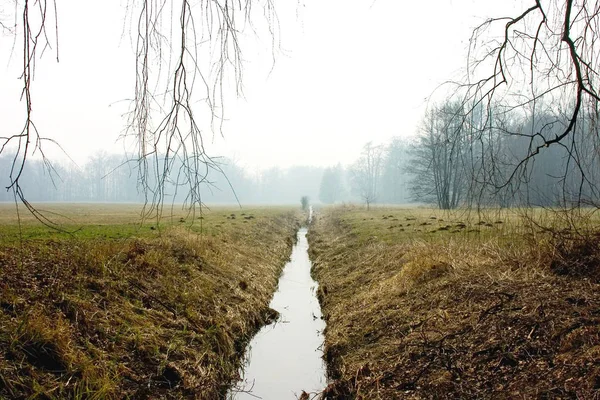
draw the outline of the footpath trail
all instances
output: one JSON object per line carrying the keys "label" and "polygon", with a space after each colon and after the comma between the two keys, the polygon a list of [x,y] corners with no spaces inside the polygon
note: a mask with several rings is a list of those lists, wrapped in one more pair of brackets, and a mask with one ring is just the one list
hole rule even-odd
{"label": "footpath trail", "polygon": [[[318,214],[309,234],[313,273],[320,285],[319,296],[327,326],[325,334],[325,356],[331,381],[324,394],[327,399],[354,399],[488,398],[501,399],[528,398],[550,399],[565,398],[591,399],[600,397],[600,298],[598,241],[591,242],[592,251],[572,247],[564,253],[543,234],[519,233],[510,220],[466,221],[424,210],[377,209],[369,211],[347,207],[327,209]],[[572,273],[569,257],[579,251],[580,256],[578,273]]]}

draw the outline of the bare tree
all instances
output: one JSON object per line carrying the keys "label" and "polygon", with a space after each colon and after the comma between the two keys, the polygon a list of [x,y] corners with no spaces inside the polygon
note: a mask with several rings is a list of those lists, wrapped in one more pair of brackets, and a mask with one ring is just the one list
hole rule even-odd
{"label": "bare tree", "polygon": [[[0,137],[0,155],[10,150],[12,159],[7,190],[13,192],[15,201],[20,200],[36,218],[49,225],[55,225],[31,205],[26,199],[20,184],[27,158],[36,151],[40,153],[51,180],[56,172],[53,166],[45,156],[42,144],[46,141],[52,141],[41,135],[34,121],[32,105],[32,84],[36,62],[46,49],[51,48],[54,43],[57,62],[59,58],[58,44],[58,29],[56,7],[56,1],[40,0],[36,1],[24,0],[23,2],[17,1],[15,7],[21,6],[19,11],[22,17],[18,19],[15,13],[15,23],[13,28],[2,23],[3,32],[7,30],[15,34],[21,34],[22,56],[22,76],[23,86],[21,98],[24,102],[25,114],[25,119],[21,130],[11,135]],[[53,19],[55,28],[53,32],[46,28],[48,19]],[[16,22],[20,21],[20,25]]]}
{"label": "bare tree", "polygon": [[[580,188],[587,186],[591,188],[597,185],[586,170],[586,162],[582,157],[583,146],[593,146],[598,150],[599,90],[600,80],[598,62],[600,55],[599,37],[600,19],[600,2],[588,0],[545,0],[533,0],[512,15],[489,19],[474,30],[470,43],[467,81],[459,85],[462,90],[464,104],[473,105],[468,111],[473,112],[480,106],[487,108],[485,124],[486,129],[481,131],[481,135],[496,134],[503,131],[495,126],[492,110],[496,113],[511,113],[513,118],[529,121],[528,130],[504,131],[503,135],[520,137],[527,141],[522,154],[503,181],[493,183],[498,188],[527,176],[530,161],[555,146],[561,147],[568,156],[559,180],[564,183],[568,181],[567,174],[574,168],[578,170]],[[549,114],[555,118],[551,124],[537,124],[536,117]],[[578,137],[586,137],[585,141],[577,141]]]}
{"label": "bare tree", "polygon": [[309,196],[304,195],[304,196],[301,197],[301,206],[302,210],[306,211],[308,209],[310,202]]}
{"label": "bare tree", "polygon": [[[261,7],[268,24],[272,28],[277,28],[277,16],[271,0],[264,0],[260,2],[223,0],[217,1],[202,0],[199,5],[186,0],[171,2],[164,0],[145,0],[139,9],[137,28],[136,71],[137,77],[134,107],[130,115],[128,135],[133,135],[137,139],[138,151],[139,180],[144,192],[150,196],[146,201],[150,206],[147,211],[159,215],[165,196],[164,188],[177,164],[177,181],[172,183],[187,193],[186,202],[189,206],[202,205],[200,187],[206,182],[211,170],[222,172],[219,166],[206,152],[203,140],[202,121],[198,120],[193,94],[197,82],[201,84],[201,92],[210,115],[210,130],[221,130],[223,119],[223,95],[228,83],[226,76],[232,76],[232,85],[237,93],[241,94],[242,68],[242,53],[239,36],[244,24],[251,24],[253,7]],[[153,89],[160,81],[161,66],[151,60],[160,60],[171,48],[175,59],[172,65],[166,65],[170,71],[164,96],[157,98]],[[177,34],[167,38],[163,27],[171,24],[172,12],[179,16],[176,26]],[[148,157],[154,157],[154,171],[150,171]],[[206,49],[199,47],[197,43],[207,43],[210,47]],[[152,118],[153,114],[159,116],[154,124]],[[154,73],[152,67],[157,67],[158,71]]]}
{"label": "bare tree", "polygon": [[466,175],[464,160],[465,155],[464,116],[462,107],[460,103],[445,102],[442,106],[432,108],[426,113],[416,141],[411,151],[411,160],[408,171],[415,175],[412,184],[413,195],[416,200],[436,203],[440,209],[452,209],[457,207],[463,199],[466,189]]}
{"label": "bare tree", "polygon": [[382,201],[389,203],[403,203],[408,200],[407,181],[408,176],[406,172],[407,166],[407,144],[399,137],[394,137],[391,141],[385,148],[382,164],[381,195]]}
{"label": "bare tree", "polygon": [[378,186],[380,178],[382,155],[383,150],[382,146],[374,145],[369,141],[363,148],[361,155],[357,161],[351,166],[350,171],[351,182],[353,191],[362,199],[367,206],[367,209],[370,209],[370,205],[376,201],[378,197]]}

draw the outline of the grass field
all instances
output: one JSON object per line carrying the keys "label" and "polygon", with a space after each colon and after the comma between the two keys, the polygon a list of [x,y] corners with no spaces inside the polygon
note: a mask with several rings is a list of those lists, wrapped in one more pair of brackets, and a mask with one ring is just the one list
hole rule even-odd
{"label": "grass field", "polygon": [[[488,210],[484,212],[444,212],[427,208],[344,207],[320,209],[310,229],[309,238],[314,277],[320,282],[319,297],[327,323],[325,353],[331,382],[323,396],[331,399],[462,398],[598,398],[600,389],[600,235],[596,234],[599,220],[593,212],[583,216],[546,210]],[[259,327],[275,316],[267,306],[303,215],[289,208],[207,208],[195,215],[179,210],[167,210],[165,219],[140,221],[140,205],[82,204],[43,204],[38,207],[60,224],[62,231],[51,230],[24,212],[19,225],[13,204],[2,204],[0,214],[0,398],[218,398],[224,396],[229,384],[237,377],[244,347]]]}
{"label": "grass field", "polygon": [[332,382],[326,391],[326,399],[451,398],[597,398],[600,394],[600,248],[596,217],[592,213],[584,218],[542,210],[528,210],[526,216],[519,210],[494,210],[481,213],[449,212],[420,208],[375,208],[369,211],[359,207],[322,208],[311,227],[309,238],[314,265],[313,274],[320,284],[320,299],[327,322],[325,353]]}
{"label": "grass field", "polygon": [[279,274],[289,256],[301,215],[291,208],[205,208],[202,214],[189,215],[181,211],[171,213],[158,224],[154,221],[140,222],[140,205],[43,204],[38,207],[60,223],[64,233],[44,227],[26,213],[21,213],[21,225],[17,224],[14,205],[0,205],[0,383],[0,398],[177,398],[190,397],[213,399],[223,395],[238,372],[245,346],[257,329],[274,316],[267,304],[276,286]]}
{"label": "grass field", "polygon": [[161,230],[177,227],[189,228],[193,232],[211,235],[227,232],[233,232],[232,227],[243,227],[257,218],[268,217],[281,212],[289,211],[292,207],[269,207],[257,206],[241,208],[237,207],[209,206],[193,213],[179,207],[165,208],[159,224],[155,218],[141,219],[142,205],[138,204],[90,203],[75,203],[71,204],[43,203],[36,206],[38,210],[54,224],[50,226],[41,223],[22,206],[17,214],[14,203],[0,203],[0,243],[14,242],[23,239],[41,239],[94,238],[120,239],[132,237],[158,237]]}

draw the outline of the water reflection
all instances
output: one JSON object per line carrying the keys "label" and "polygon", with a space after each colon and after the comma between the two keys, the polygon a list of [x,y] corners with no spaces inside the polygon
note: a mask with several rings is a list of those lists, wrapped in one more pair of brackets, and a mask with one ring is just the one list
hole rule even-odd
{"label": "water reflection", "polygon": [[246,391],[232,392],[231,398],[236,400],[251,399],[298,399],[302,392],[317,393],[326,387],[325,368],[322,358],[323,332],[325,324],[321,317],[320,307],[316,296],[317,284],[310,276],[311,265],[308,255],[307,230],[303,227],[298,233],[298,241],[292,252],[291,260],[285,267],[270,306],[280,312],[281,316],[278,321],[265,327],[255,336],[247,350],[248,363],[244,371],[244,381],[239,383],[237,389]]}

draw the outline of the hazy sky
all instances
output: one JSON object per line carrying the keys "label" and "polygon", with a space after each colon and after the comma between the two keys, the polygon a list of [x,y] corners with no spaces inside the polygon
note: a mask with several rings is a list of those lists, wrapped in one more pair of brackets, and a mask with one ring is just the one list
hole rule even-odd
{"label": "hazy sky", "polygon": [[[244,52],[246,63],[243,99],[227,98],[225,113],[228,119],[224,127],[224,138],[206,132],[211,154],[229,156],[251,170],[278,165],[284,167],[296,164],[328,165],[353,162],[366,141],[384,142],[395,135],[408,136],[413,134],[425,108],[427,99],[439,84],[450,78],[457,78],[465,65],[466,48],[472,28],[487,16],[499,14],[499,7],[513,8],[520,0],[493,2],[486,0],[436,0],[414,2],[391,0],[363,1],[319,0],[275,1],[281,22],[281,48],[273,69],[268,37],[249,37]],[[59,15],[60,63],[56,64],[54,50],[47,50],[35,73],[33,105],[38,127],[44,134],[57,140],[76,161],[83,162],[90,153],[102,149],[112,152],[124,151],[117,139],[125,124],[123,116],[134,89],[133,51],[128,35],[122,36],[126,1],[57,0]],[[0,40],[0,137],[19,132],[23,122],[22,105],[19,101],[22,82],[18,79],[21,62],[19,49],[10,55],[14,37],[5,34]],[[0,14],[9,15],[13,11],[5,7]]]}

